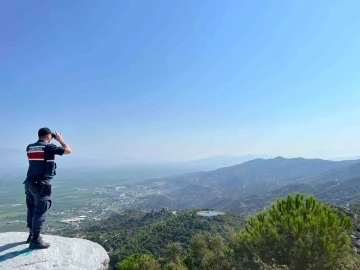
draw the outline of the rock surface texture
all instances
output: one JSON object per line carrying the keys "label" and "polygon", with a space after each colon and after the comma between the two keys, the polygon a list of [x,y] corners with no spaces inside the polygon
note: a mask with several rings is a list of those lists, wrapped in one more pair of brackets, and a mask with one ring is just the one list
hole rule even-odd
{"label": "rock surface texture", "polygon": [[42,235],[44,241],[50,243],[51,245],[49,249],[41,250],[30,250],[25,242],[28,236],[28,233],[18,232],[11,232],[7,233],[0,233],[0,269],[11,270],[9,269],[28,270],[32,269],[41,270],[46,270],[51,269],[58,270],[62,269],[71,270],[80,270],[84,269],[89,270],[103,270],[108,269],[109,257],[104,248],[98,244],[87,240],[74,238],[68,238],[50,235]]}

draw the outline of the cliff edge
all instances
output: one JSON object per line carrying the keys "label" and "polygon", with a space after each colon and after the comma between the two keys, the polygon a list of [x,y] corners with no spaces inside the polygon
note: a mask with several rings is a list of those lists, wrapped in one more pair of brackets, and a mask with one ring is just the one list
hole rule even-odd
{"label": "cliff edge", "polygon": [[73,270],[80,270],[84,269],[89,270],[104,270],[108,269],[109,257],[104,248],[100,245],[88,240],[73,238],[68,238],[51,235],[42,235],[44,241],[50,243],[51,245],[49,249],[39,250],[30,250],[25,242],[29,234],[22,232],[9,232],[7,233],[0,233],[0,269],[10,269],[29,270],[33,269],[44,270],[51,269],[58,270],[62,269]]}

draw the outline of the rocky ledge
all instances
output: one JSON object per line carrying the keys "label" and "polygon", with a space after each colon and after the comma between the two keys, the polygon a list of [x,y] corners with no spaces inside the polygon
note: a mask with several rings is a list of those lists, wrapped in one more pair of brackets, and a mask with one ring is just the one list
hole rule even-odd
{"label": "rocky ledge", "polygon": [[52,269],[57,270],[63,269],[72,270],[80,270],[84,269],[89,270],[103,270],[108,269],[109,257],[104,248],[98,244],[88,240],[73,238],[68,238],[50,235],[42,235],[45,242],[49,242],[51,245],[49,249],[39,250],[30,250],[25,242],[29,234],[21,232],[10,232],[8,233],[0,233],[0,269],[4,269],[8,270],[12,269],[25,270],[35,269],[42,270]]}

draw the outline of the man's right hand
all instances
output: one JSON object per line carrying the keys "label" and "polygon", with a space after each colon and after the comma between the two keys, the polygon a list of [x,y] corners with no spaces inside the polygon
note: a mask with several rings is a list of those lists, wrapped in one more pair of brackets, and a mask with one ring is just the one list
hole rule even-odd
{"label": "man's right hand", "polygon": [[64,140],[61,133],[57,133],[55,138],[54,139],[60,143],[64,149],[65,149],[64,154],[70,154],[72,151],[70,147]]}
{"label": "man's right hand", "polygon": [[56,133],[56,135],[54,139],[59,142],[62,141],[64,141],[61,133]]}

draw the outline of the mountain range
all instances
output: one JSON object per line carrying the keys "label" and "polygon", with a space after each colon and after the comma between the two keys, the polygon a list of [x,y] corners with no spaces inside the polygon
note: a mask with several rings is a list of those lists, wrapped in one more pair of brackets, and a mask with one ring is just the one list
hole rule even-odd
{"label": "mountain range", "polygon": [[[237,213],[246,215],[265,208],[267,203],[277,197],[299,191],[308,194],[316,194],[328,202],[336,202],[337,198],[340,205],[357,199],[358,186],[349,184],[358,181],[360,174],[360,160],[347,160],[339,161],[316,159],[272,157],[245,156],[241,157],[221,156],[188,162],[167,164],[139,164],[112,166],[96,169],[96,161],[79,158],[75,156],[70,156],[59,161],[62,175],[70,179],[76,178],[81,180],[88,173],[94,175],[96,170],[101,175],[114,175],[115,179],[119,178],[119,175],[137,182],[144,178],[144,184],[148,184],[162,182],[163,194],[144,197],[137,204],[132,206],[137,209],[158,209],[164,207],[169,207],[173,209],[181,209],[207,207],[223,210],[230,210]],[[7,176],[1,172],[8,171],[24,175],[27,166],[26,155],[21,150],[0,148],[0,184],[7,180]],[[92,169],[85,167],[81,170],[72,169],[81,164],[93,165]],[[231,164],[230,166],[209,170],[225,164]],[[243,162],[233,166],[232,163]],[[339,189],[344,187],[345,191]],[[199,171],[195,172],[199,167]]]}
{"label": "mountain range", "polygon": [[[199,172],[153,179],[149,182],[163,182],[163,188],[169,191],[165,194],[146,197],[138,204],[137,208],[142,209],[169,207],[173,209],[180,209],[206,207],[223,210],[230,210],[236,213],[247,214],[264,208],[267,203],[280,196],[299,191],[308,194],[312,193],[320,196],[320,192],[328,191],[321,196],[329,202],[341,195],[342,204],[356,199],[356,193],[360,191],[360,186],[348,184],[356,181],[360,175],[360,160],[334,161],[298,158],[288,159],[280,157],[271,159],[257,159],[237,165],[206,172]],[[353,188],[349,194],[345,190]],[[344,187],[345,191],[338,189]],[[241,210],[242,205],[245,210]],[[237,206],[239,210],[234,210]],[[338,188],[329,188],[334,186]]]}
{"label": "mountain range", "polygon": [[209,207],[217,210],[227,211],[241,215],[247,216],[268,208],[271,203],[276,201],[277,198],[283,198],[290,194],[302,193],[305,195],[313,195],[325,203],[338,206],[346,206],[350,203],[356,203],[360,202],[360,177],[350,179],[330,181],[315,185],[299,184],[291,184],[271,192],[259,195],[255,195],[244,198],[236,198],[238,199],[230,198],[222,199],[208,204]]}

